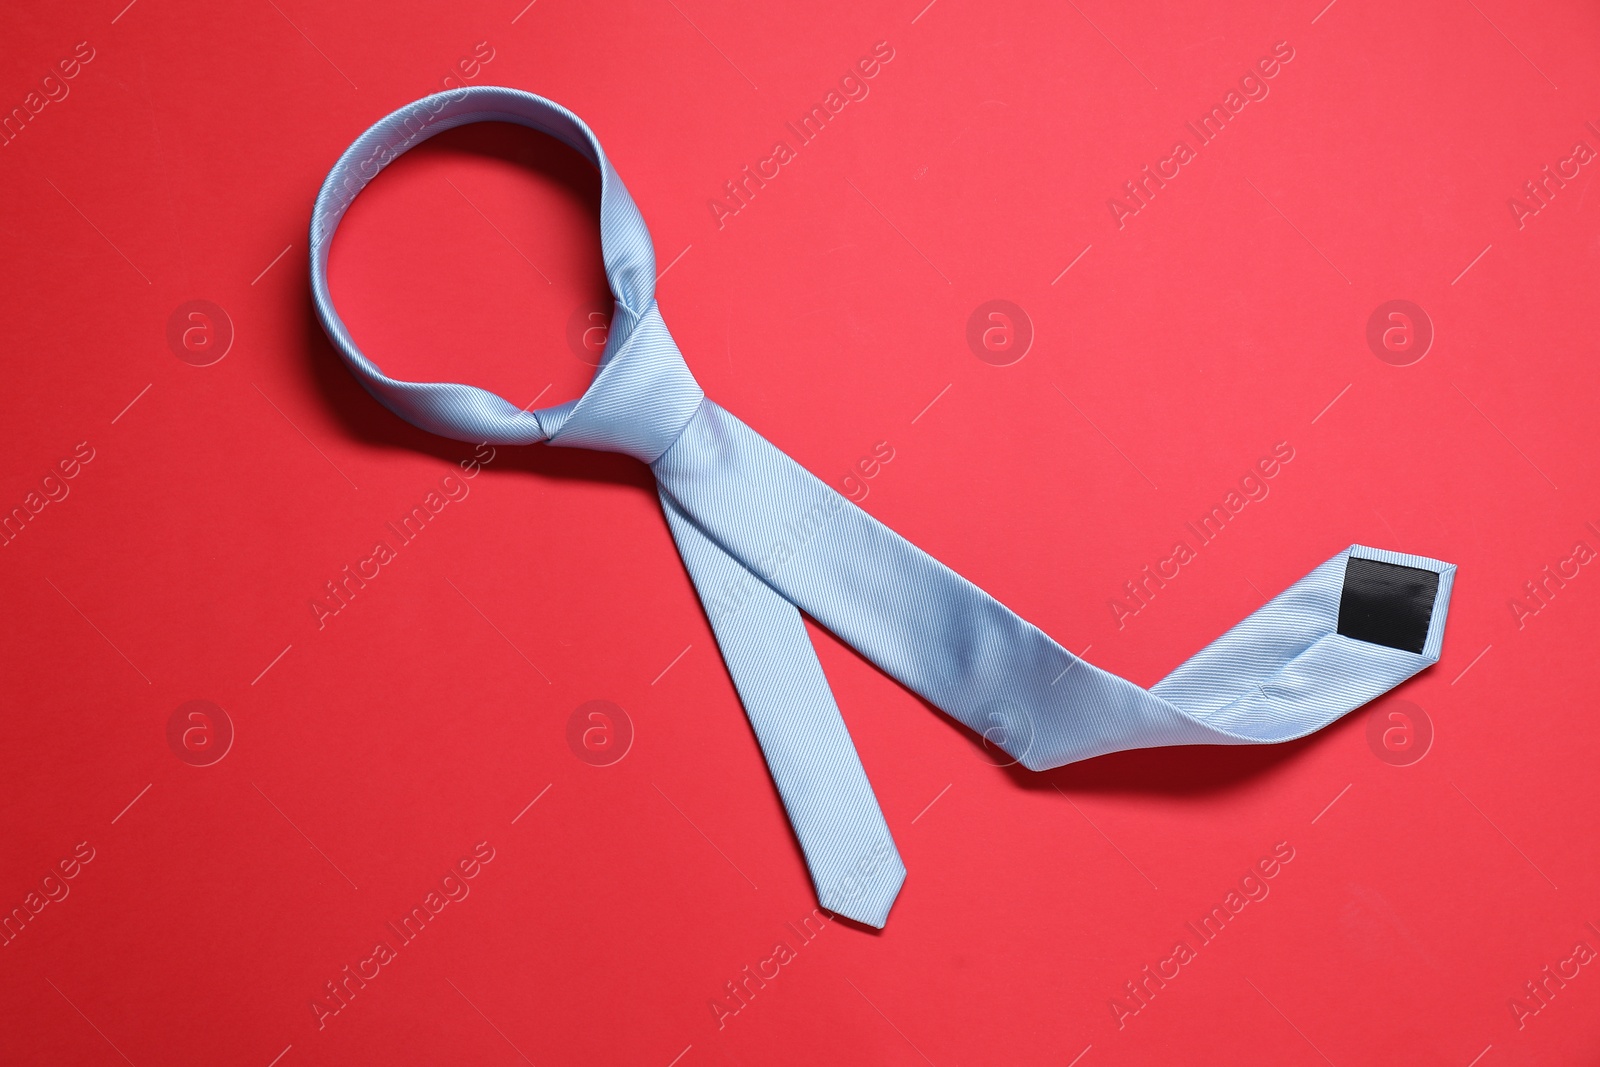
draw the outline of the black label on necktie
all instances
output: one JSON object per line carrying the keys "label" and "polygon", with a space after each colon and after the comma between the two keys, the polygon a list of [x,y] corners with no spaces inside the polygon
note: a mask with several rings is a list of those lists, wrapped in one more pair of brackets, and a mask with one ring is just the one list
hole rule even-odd
{"label": "black label on necktie", "polygon": [[1352,556],[1348,558],[1340,601],[1337,631],[1340,635],[1413,653],[1423,652],[1440,579],[1436,572]]}

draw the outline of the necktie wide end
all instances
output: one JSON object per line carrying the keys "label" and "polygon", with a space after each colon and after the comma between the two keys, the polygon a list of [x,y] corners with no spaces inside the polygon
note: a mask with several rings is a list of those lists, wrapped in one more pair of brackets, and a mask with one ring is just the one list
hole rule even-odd
{"label": "necktie wide end", "polygon": [[1389,691],[1439,660],[1456,566],[1430,558],[1354,545],[1291,586],[1150,689],[1187,720],[1160,744],[1218,743],[1223,744],[1280,743],[1307,735]]}

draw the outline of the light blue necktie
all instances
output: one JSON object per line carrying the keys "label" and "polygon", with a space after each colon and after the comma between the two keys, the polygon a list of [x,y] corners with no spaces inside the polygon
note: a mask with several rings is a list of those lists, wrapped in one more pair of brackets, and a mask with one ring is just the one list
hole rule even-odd
{"label": "light blue necktie", "polygon": [[[461,441],[580,447],[626,453],[651,466],[666,516],[803,850],[824,908],[881,928],[906,873],[801,619],[804,611],[894,678],[1034,771],[1120,750],[1171,745],[1276,743],[1307,735],[1402,682],[1439,658],[1454,566],[1422,557],[1355,546],[1319,566],[1148,690],[1094,667],[853,505],[703,394],[683,360],[655,304],[655,257],[646,224],[590,129],[571,112],[541,97],[505,87],[469,87],[427,97],[390,114],[366,131],[338,160],[318,195],[311,224],[311,278],[316,309],[330,339],[366,389],[393,412],[424,430]],[[583,154],[601,172],[601,246],[616,310],[594,382],[578,400],[529,412],[486,390],[462,384],[404,382],[388,377],[356,345],[332,304],[325,272],[333,233],[358,191],[401,152],[445,130],[482,120],[515,123],[551,135]]]}

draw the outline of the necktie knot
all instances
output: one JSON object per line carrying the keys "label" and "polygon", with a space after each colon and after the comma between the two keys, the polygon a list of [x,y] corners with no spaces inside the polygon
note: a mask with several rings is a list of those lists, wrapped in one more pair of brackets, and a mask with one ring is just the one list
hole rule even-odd
{"label": "necktie knot", "polygon": [[688,368],[653,299],[642,314],[617,306],[606,352],[590,386],[579,399],[537,413],[551,445],[619,452],[651,464],[674,443],[700,408],[704,394]]}

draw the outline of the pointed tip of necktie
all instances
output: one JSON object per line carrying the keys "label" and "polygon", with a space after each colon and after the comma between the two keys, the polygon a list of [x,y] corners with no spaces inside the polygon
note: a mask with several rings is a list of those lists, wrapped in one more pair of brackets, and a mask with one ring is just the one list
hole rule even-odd
{"label": "pointed tip of necktie", "polygon": [[880,929],[885,927],[888,915],[905,881],[906,869],[897,854],[875,871],[870,880],[857,881],[845,887],[832,888],[819,892],[819,901],[825,909],[837,915]]}

